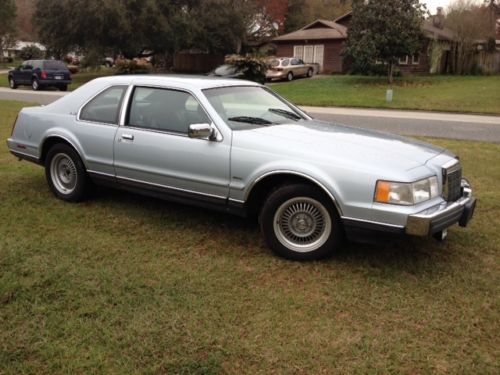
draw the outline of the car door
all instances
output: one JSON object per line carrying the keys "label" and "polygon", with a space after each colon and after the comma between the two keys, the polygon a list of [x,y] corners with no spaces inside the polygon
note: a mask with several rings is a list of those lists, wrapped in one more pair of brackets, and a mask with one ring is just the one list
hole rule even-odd
{"label": "car door", "polygon": [[126,118],[116,134],[114,149],[114,162],[117,181],[138,188],[152,190],[172,196],[209,203],[225,203],[228,196],[229,188],[230,140],[219,136],[214,140],[191,138],[188,135],[189,124],[207,123],[214,124],[194,96],[190,93],[182,90],[136,86],[130,96]]}
{"label": "car door", "polygon": [[113,150],[115,136],[118,128],[120,111],[128,85],[115,85],[104,88],[86,103],[82,106],[77,115],[74,131],[83,150],[87,164],[88,171],[91,176],[97,178],[110,178],[114,179]]}
{"label": "car door", "polygon": [[33,70],[32,61],[25,61],[21,66],[19,70],[18,75],[16,78],[16,81],[21,84],[30,84]]}
{"label": "car door", "polygon": [[291,60],[291,64],[293,68],[294,75],[296,76],[300,76],[305,74],[304,68],[305,69],[304,65],[300,63],[301,62],[297,59],[295,58]]}

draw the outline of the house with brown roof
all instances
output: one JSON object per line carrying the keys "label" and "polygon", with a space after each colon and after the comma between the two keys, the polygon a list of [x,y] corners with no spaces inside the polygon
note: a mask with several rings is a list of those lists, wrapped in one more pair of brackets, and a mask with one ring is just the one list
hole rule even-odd
{"label": "house with brown roof", "polygon": [[333,21],[319,19],[311,23],[296,31],[276,37],[273,40],[277,47],[277,57],[284,57],[291,56],[300,58],[309,63],[318,63],[320,67],[320,72],[325,74],[338,73],[344,73],[344,67],[342,54],[347,38],[347,27]]}
{"label": "house with brown roof", "polygon": [[[349,12],[333,21],[319,19],[296,31],[276,37],[273,41],[277,47],[277,57],[284,57],[291,56],[300,58],[309,63],[318,63],[320,67],[320,72],[325,74],[340,73],[346,73],[349,69],[349,63],[344,60],[342,53],[347,41],[348,28],[352,17],[352,12]],[[451,63],[451,52],[453,40],[453,32],[445,27],[443,21],[442,10],[438,9],[438,14],[424,21],[422,25],[422,31],[426,41],[418,54],[399,59],[398,64],[400,71],[404,74],[433,73],[444,73],[448,71]]]}

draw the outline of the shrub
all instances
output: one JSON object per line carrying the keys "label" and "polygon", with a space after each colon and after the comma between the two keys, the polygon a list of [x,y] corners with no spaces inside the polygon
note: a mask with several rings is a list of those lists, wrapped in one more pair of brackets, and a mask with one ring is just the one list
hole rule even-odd
{"label": "shrub", "polygon": [[115,65],[117,73],[122,75],[127,74],[149,74],[152,70],[152,66],[149,64],[141,61],[121,59],[122,60],[117,60]]}
{"label": "shrub", "polygon": [[102,63],[103,59],[102,54],[100,51],[94,50],[89,50],[84,56],[81,61],[81,66],[85,68],[94,68],[98,67],[103,64]]}
{"label": "shrub", "polygon": [[248,56],[232,55],[225,58],[225,63],[227,64],[236,67],[238,71],[242,72],[245,76],[242,78],[253,81],[260,83],[264,83],[266,79],[266,72],[270,67],[264,58],[258,56],[246,55]]}
{"label": "shrub", "polygon": [[19,57],[24,60],[39,59],[44,57],[44,52],[39,48],[35,45],[29,45],[24,47],[20,50]]}

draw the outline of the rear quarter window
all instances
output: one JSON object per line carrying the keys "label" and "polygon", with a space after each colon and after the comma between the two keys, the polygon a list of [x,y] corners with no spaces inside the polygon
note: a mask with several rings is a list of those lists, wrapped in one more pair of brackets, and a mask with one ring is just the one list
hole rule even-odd
{"label": "rear quarter window", "polygon": [[127,86],[114,86],[105,90],[99,94],[90,101],[81,109],[79,118],[80,120],[108,124],[118,124],[119,113],[123,99]]}
{"label": "rear quarter window", "polygon": [[65,64],[61,61],[55,60],[51,61],[44,61],[43,64],[43,69],[52,70],[65,70],[67,69]]}

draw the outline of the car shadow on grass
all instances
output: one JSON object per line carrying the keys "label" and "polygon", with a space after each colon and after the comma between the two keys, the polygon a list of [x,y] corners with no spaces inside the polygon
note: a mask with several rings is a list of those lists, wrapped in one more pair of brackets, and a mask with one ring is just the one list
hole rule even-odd
{"label": "car shadow on grass", "polygon": [[[196,237],[195,241],[202,241],[206,239],[217,242],[217,246],[206,246],[205,252],[215,251],[213,256],[230,256],[250,258],[269,257],[271,262],[279,259],[284,265],[296,263],[278,258],[267,248],[260,232],[256,218],[243,218],[224,213],[168,201],[105,187],[96,187],[87,201],[81,206],[91,213],[96,208],[106,212],[110,211],[113,217],[117,217],[119,223],[132,219],[139,225],[144,226],[156,233],[161,233],[165,230],[176,233],[188,232]],[[360,267],[374,270],[390,279],[402,273],[408,273],[428,277],[440,273],[435,271],[444,269],[457,258],[457,242],[453,238],[441,243],[433,239],[403,236],[379,238],[376,242],[368,244],[346,241],[330,258],[317,262],[311,262],[312,267],[319,265],[327,267],[347,266],[352,269]],[[53,200],[63,205],[68,205],[56,199],[49,191],[42,176],[34,174],[18,179],[11,180],[5,192],[10,194],[32,196],[39,202]]]}
{"label": "car shadow on grass", "polygon": [[[450,243],[439,242],[431,238],[424,238],[405,236],[395,236],[393,237],[380,237],[369,243],[354,242],[345,240],[342,247],[335,252],[333,256],[321,262],[329,264],[336,263],[368,264],[373,267],[416,272],[422,267],[428,268],[431,264],[449,263],[454,253],[450,248]],[[151,224],[155,225],[154,220],[162,212],[168,212],[167,220],[170,218],[177,221],[185,221],[188,226],[195,230],[201,231],[206,230],[216,232],[220,235],[231,237],[238,233],[251,241],[248,245],[261,248],[265,246],[256,218],[243,218],[220,212],[176,203],[116,190],[99,187],[92,199],[97,202],[117,203],[134,206],[146,211],[146,216],[151,217]],[[273,256],[269,249],[269,256]]]}

